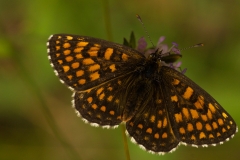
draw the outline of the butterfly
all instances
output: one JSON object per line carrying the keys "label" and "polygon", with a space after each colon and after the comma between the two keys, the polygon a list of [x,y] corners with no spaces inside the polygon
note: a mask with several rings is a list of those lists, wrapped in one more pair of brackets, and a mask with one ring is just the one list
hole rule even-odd
{"label": "butterfly", "polygon": [[212,96],[183,74],[171,67],[164,61],[161,52],[157,50],[153,52],[146,57],[138,51],[129,47],[115,43],[91,37],[66,34],[51,35],[47,43],[48,55],[51,65],[62,83],[66,84],[73,92],[73,105],[79,115],[85,122],[89,123],[93,126],[99,126],[107,128],[115,128],[121,123],[125,123],[126,127],[126,133],[130,136],[132,141],[136,143],[142,148],[152,153],[162,154],[174,151],[180,144],[206,147],[210,145],[214,146],[232,138],[237,131],[237,126],[233,119]]}

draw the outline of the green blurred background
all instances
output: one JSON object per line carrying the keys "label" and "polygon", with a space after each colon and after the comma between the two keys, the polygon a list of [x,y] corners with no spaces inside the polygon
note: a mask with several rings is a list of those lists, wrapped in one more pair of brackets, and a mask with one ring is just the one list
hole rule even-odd
{"label": "green blurred background", "polygon": [[[56,159],[63,160],[67,159],[98,160],[104,160],[108,159],[121,160],[125,158],[121,129],[105,129],[92,127],[77,117],[71,106],[71,91],[58,80],[49,64],[47,57],[46,42],[49,36],[56,33],[68,33],[95,37],[122,43],[124,37],[129,37],[131,30],[135,33],[137,39],[145,35],[143,28],[135,16],[137,12],[142,18],[153,42],[155,44],[160,36],[166,36],[166,43],[178,42],[180,49],[201,42],[206,46],[183,51],[182,68],[188,68],[186,75],[212,95],[232,116],[238,125],[240,122],[240,106],[239,102],[240,94],[240,1],[236,1],[180,0],[173,1],[157,0],[142,1],[132,0],[110,1],[82,0],[50,0],[46,1],[18,0],[0,0],[0,160],[20,159],[29,160]],[[182,160],[194,159],[199,160],[211,160],[215,159],[222,160],[228,159],[235,160],[240,159],[240,137],[237,133],[234,138],[220,146],[204,148],[196,148],[181,146],[174,152],[161,156],[149,154],[130,142],[128,137],[129,148],[132,159],[167,160],[177,159]]]}

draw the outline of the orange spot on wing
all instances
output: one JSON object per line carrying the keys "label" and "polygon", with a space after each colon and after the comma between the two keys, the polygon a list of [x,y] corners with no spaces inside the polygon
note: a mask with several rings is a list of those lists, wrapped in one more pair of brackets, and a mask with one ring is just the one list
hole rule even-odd
{"label": "orange spot on wing", "polygon": [[178,123],[183,121],[182,118],[182,114],[180,112],[179,114],[177,113],[173,116],[175,116],[175,121]]}
{"label": "orange spot on wing", "polygon": [[155,118],[156,118],[153,114],[150,118],[150,120],[152,123],[155,122]]}
{"label": "orange spot on wing", "polygon": [[60,46],[57,46],[55,47],[56,51],[60,50]]}
{"label": "orange spot on wing", "polygon": [[203,121],[207,121],[208,120],[207,115],[201,115],[201,117]]}
{"label": "orange spot on wing", "polygon": [[191,87],[187,87],[183,95],[183,98],[189,100],[193,93],[193,89]]}
{"label": "orange spot on wing", "polygon": [[194,130],[192,129],[194,129],[192,124],[190,123],[187,124],[187,130],[190,132]]}
{"label": "orange spot on wing", "polygon": [[110,115],[114,115],[115,113],[112,109],[109,113]]}
{"label": "orange spot on wing", "polygon": [[87,59],[83,59],[83,64],[86,65],[94,64],[95,62],[90,58],[85,58]]}
{"label": "orange spot on wing", "polygon": [[67,62],[69,62],[73,60],[73,57],[72,56],[68,56],[65,58]]}
{"label": "orange spot on wing", "polygon": [[162,135],[162,137],[163,139],[168,137],[167,133],[165,131]]}
{"label": "orange spot on wing", "polygon": [[101,106],[100,110],[104,112],[106,111],[106,107],[105,106]]}
{"label": "orange spot on wing", "polygon": [[174,96],[171,96],[171,101],[174,102],[178,102],[178,98],[175,94]]}
{"label": "orange spot on wing", "polygon": [[195,101],[194,105],[196,108],[197,109],[203,109],[204,101],[204,97],[202,96],[198,96],[198,98],[196,102]]}
{"label": "orange spot on wing", "polygon": [[69,80],[72,80],[73,76],[71,75],[69,75],[67,76]]}
{"label": "orange spot on wing", "polygon": [[111,73],[112,72],[116,71],[115,64],[110,65],[109,68],[111,69]]}
{"label": "orange spot on wing", "polygon": [[127,61],[128,59],[128,55],[124,53],[122,55],[122,59],[123,61]]}
{"label": "orange spot on wing", "polygon": [[78,68],[80,66],[79,62],[75,62],[71,64],[71,67],[74,69]]}
{"label": "orange spot on wing", "polygon": [[80,70],[76,71],[76,76],[79,77],[83,75],[84,75],[84,71],[83,70]]}
{"label": "orange spot on wing", "polygon": [[86,47],[84,46],[88,45],[89,42],[78,42],[76,46],[79,47]]}
{"label": "orange spot on wing", "polygon": [[71,47],[70,43],[67,43],[67,42],[63,44],[63,48],[67,48]]}
{"label": "orange spot on wing", "polygon": [[205,127],[207,131],[211,131],[212,130],[212,126],[211,128],[210,124],[207,123],[205,126]]}
{"label": "orange spot on wing", "polygon": [[88,103],[92,103],[93,99],[92,97],[88,97],[87,99]]}
{"label": "orange spot on wing", "polygon": [[112,101],[113,97],[114,96],[110,96],[107,98],[108,101]]}
{"label": "orange spot on wing", "polygon": [[78,59],[82,59],[83,58],[82,54],[78,53],[80,54],[76,54],[75,57]]}
{"label": "orange spot on wing", "polygon": [[[79,48],[76,48],[72,51],[75,53],[81,53],[81,51],[85,48],[81,47],[77,47]],[[82,56],[82,58],[83,58],[83,57]]]}
{"label": "orange spot on wing", "polygon": [[95,73],[90,74],[91,81],[93,81],[100,78],[100,74],[97,72],[93,72]]}
{"label": "orange spot on wing", "polygon": [[220,126],[224,124],[223,120],[220,118],[218,119],[218,123]]}
{"label": "orange spot on wing", "polygon": [[206,136],[204,132],[201,132],[199,136],[199,139],[203,139],[207,137]]}
{"label": "orange spot on wing", "polygon": [[111,56],[113,53],[113,48],[107,48],[104,54],[104,58],[107,60],[110,60]]}
{"label": "orange spot on wing", "polygon": [[154,138],[159,139],[159,135],[160,136],[157,132],[155,135],[154,133]]}
{"label": "orange spot on wing", "polygon": [[212,113],[215,113],[216,111],[215,107],[210,103],[209,102],[208,106]]}
{"label": "orange spot on wing", "polygon": [[194,109],[190,109],[190,112],[193,119],[198,119],[199,117],[198,112]]}
{"label": "orange spot on wing", "polygon": [[74,38],[71,36],[66,36],[67,40],[72,40]]}
{"label": "orange spot on wing", "polygon": [[86,79],[81,79],[77,82],[82,85],[86,83]]}
{"label": "orange spot on wing", "polygon": [[189,112],[187,108],[182,108],[182,112],[186,119],[189,120],[190,117]]}
{"label": "orange spot on wing", "polygon": [[97,96],[101,93],[103,93],[101,92],[105,89],[102,87],[98,89],[96,93],[97,95]]}
{"label": "orange spot on wing", "polygon": [[197,130],[202,130],[202,123],[201,122],[197,122],[196,125]]}
{"label": "orange spot on wing", "polygon": [[185,134],[186,133],[184,128],[182,126],[179,130],[179,131],[181,134]]}
{"label": "orange spot on wing", "polygon": [[63,66],[63,68],[64,72],[68,72],[70,68],[69,66]]}
{"label": "orange spot on wing", "polygon": [[92,72],[100,69],[100,65],[98,64],[93,64],[95,65],[91,65],[89,68],[89,71]]}
{"label": "orange spot on wing", "polygon": [[96,110],[98,106],[95,104],[93,104],[92,107],[95,111]]}
{"label": "orange spot on wing", "polygon": [[62,60],[58,60],[58,63],[61,64],[64,62]]}
{"label": "orange spot on wing", "polygon": [[158,121],[157,127],[160,128],[162,127],[162,122],[163,121],[159,120]]}
{"label": "orange spot on wing", "polygon": [[217,130],[218,126],[216,122],[212,122],[212,125],[215,130],[216,128]]}
{"label": "orange spot on wing", "polygon": [[164,129],[167,125],[167,119],[168,118],[164,117],[163,123],[163,127]]}
{"label": "orange spot on wing", "polygon": [[138,124],[138,126],[137,127],[141,129],[143,128],[143,125],[142,124]]}
{"label": "orange spot on wing", "polygon": [[65,50],[63,51],[64,55],[69,55],[71,52],[71,50]]}
{"label": "orange spot on wing", "polygon": [[177,79],[174,79],[172,83],[173,85],[177,85],[181,82]]}
{"label": "orange spot on wing", "polygon": [[99,100],[103,100],[103,99],[105,96],[105,94],[103,93],[99,96]]}
{"label": "orange spot on wing", "polygon": [[146,131],[146,132],[151,134],[152,132],[152,128],[148,128]]}

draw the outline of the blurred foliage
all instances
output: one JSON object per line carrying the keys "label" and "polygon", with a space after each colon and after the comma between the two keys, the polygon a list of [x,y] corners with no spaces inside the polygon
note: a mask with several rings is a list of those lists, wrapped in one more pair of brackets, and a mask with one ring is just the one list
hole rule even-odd
{"label": "blurred foliage", "polygon": [[[201,42],[206,46],[199,48],[185,50],[181,59],[183,68],[188,67],[186,75],[211,94],[232,116],[239,125],[240,119],[238,115],[240,111],[239,102],[240,90],[240,71],[239,67],[240,51],[240,18],[239,1],[218,1],[198,0],[172,1],[157,0],[143,1],[129,0],[114,1],[74,0],[70,1],[62,0],[37,1],[25,0],[0,0],[0,156],[0,160],[21,159],[40,159],[82,159],[86,160],[95,159],[101,160],[110,159],[125,159],[122,137],[120,129],[110,130],[92,127],[79,119],[71,107],[71,93],[66,86],[62,85],[54,74],[47,58],[46,45],[47,38],[53,33],[67,33],[90,36],[110,40],[115,42],[122,43],[124,37],[128,37],[133,30],[137,39],[146,35],[135,15],[136,13],[141,16],[153,42],[157,42],[160,36],[166,36],[166,43],[177,42],[180,49]],[[240,138],[238,134],[232,139],[221,146],[204,148],[180,147],[174,152],[163,156],[153,155],[143,151],[137,146],[129,142],[130,152],[132,159],[170,160],[178,158],[179,160],[196,159],[210,160],[215,159],[221,160],[228,159],[234,160],[239,159]],[[60,142],[56,132],[60,134],[64,140]],[[61,131],[53,130],[53,125]],[[51,112],[46,112],[46,106]],[[106,3],[109,7],[109,13]]]}

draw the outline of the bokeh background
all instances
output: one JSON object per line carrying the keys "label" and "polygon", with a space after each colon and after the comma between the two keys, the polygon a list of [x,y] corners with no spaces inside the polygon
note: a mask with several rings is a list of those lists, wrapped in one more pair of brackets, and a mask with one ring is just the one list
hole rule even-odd
{"label": "bokeh background", "polygon": [[[152,40],[155,44],[160,36],[166,36],[166,43],[177,42],[181,49],[201,42],[206,45],[203,47],[190,49],[183,51],[182,68],[188,68],[186,75],[212,95],[232,116],[238,125],[240,124],[240,105],[239,101],[240,93],[240,1],[236,1],[180,0],[173,1],[157,0],[142,1],[132,0],[110,1],[104,0],[97,1],[93,0],[50,0],[46,1],[18,0],[0,0],[0,160],[22,159],[27,160],[33,159],[38,160],[60,159],[104,160],[108,159],[121,160],[125,158],[121,129],[105,129],[92,127],[77,117],[71,106],[71,91],[58,80],[49,64],[47,57],[46,42],[50,35],[56,33],[68,33],[95,37],[122,43],[124,37],[128,37],[133,30],[137,39],[145,35],[144,29],[135,16],[136,12],[141,16]],[[147,153],[128,140],[130,154],[132,159],[167,160],[177,159],[182,160],[194,159],[199,160],[223,160],[228,159],[235,160],[240,159],[240,137],[238,132],[234,138],[220,146],[204,148],[196,148],[181,146],[175,152],[160,156]]]}

